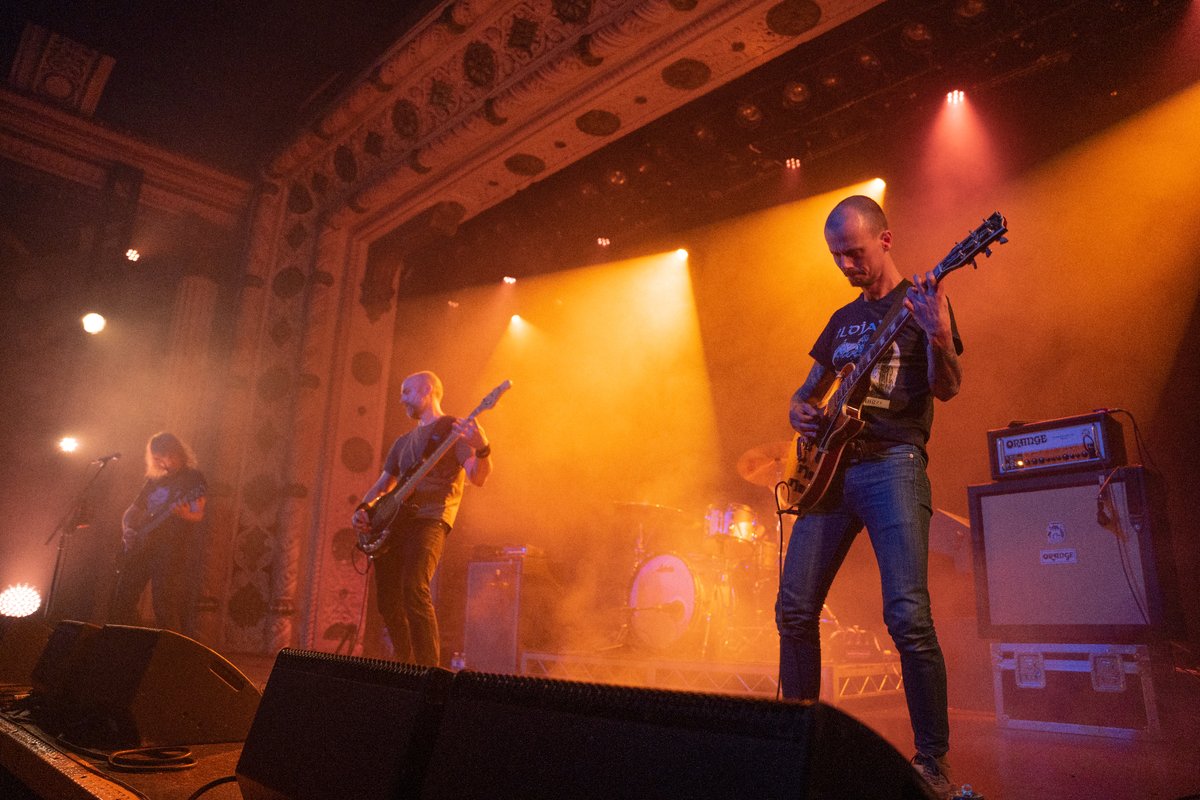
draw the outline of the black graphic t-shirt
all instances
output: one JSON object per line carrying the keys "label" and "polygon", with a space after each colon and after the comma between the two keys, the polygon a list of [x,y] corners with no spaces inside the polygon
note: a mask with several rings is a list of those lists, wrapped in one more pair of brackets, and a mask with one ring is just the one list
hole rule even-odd
{"label": "black graphic t-shirt", "polygon": [[[869,379],[869,387],[860,407],[867,426],[858,439],[875,442],[912,444],[923,448],[928,440],[933,418],[933,399],[928,382],[927,339],[923,330],[911,318],[901,329],[891,347],[876,362]],[[912,284],[905,280],[882,299],[871,301],[862,296],[836,311],[810,351],[813,359],[835,373],[858,358],[874,335],[884,317]],[[961,354],[963,349],[951,308],[951,328],[956,352]]]}

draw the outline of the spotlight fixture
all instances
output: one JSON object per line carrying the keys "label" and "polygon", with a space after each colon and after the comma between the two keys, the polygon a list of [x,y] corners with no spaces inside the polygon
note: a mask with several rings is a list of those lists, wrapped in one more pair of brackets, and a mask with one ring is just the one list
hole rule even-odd
{"label": "spotlight fixture", "polygon": [[107,323],[105,317],[98,313],[90,312],[81,317],[81,323],[85,332],[94,335],[103,331]]}
{"label": "spotlight fixture", "polygon": [[811,91],[808,85],[803,82],[794,80],[788,82],[783,89],[783,103],[786,108],[795,108],[805,104],[811,99]]}
{"label": "spotlight fixture", "polygon": [[857,55],[855,59],[860,68],[867,72],[873,73],[877,71],[881,68],[881,62],[878,56],[871,51],[861,50]]}
{"label": "spotlight fixture", "polygon": [[933,35],[929,26],[922,22],[911,21],[902,26],[901,33],[902,43],[908,49],[920,52],[926,51],[933,45]]}
{"label": "spotlight fixture", "polygon": [[677,260],[682,262],[688,260],[689,254],[687,250],[683,248],[678,248],[674,253]]}
{"label": "spotlight fixture", "polygon": [[66,436],[59,440],[58,445],[60,451],[69,453],[76,452],[79,447],[79,441],[74,437]]}
{"label": "spotlight fixture", "polygon": [[801,168],[802,163],[800,158],[792,156],[785,159],[785,167],[790,170],[797,170]]}
{"label": "spotlight fixture", "polygon": [[514,276],[505,276],[503,279],[503,283],[508,285],[512,285],[516,284],[517,280]]}
{"label": "spotlight fixture", "polygon": [[694,139],[699,143],[703,145],[712,145],[716,140],[716,136],[712,128],[702,123],[697,123],[692,126],[691,132]]}
{"label": "spotlight fixture", "polygon": [[830,92],[837,92],[842,88],[843,84],[842,76],[835,72],[827,72],[820,77],[819,82],[824,89]]}
{"label": "spotlight fixture", "polygon": [[946,100],[949,105],[962,105],[965,101],[964,91],[955,89],[947,93]]}
{"label": "spotlight fixture", "polygon": [[752,129],[757,127],[763,122],[764,114],[759,106],[748,101],[744,101],[738,105],[735,115],[735,118],[739,126],[748,129]]}
{"label": "spotlight fixture", "polygon": [[959,0],[955,3],[954,10],[954,16],[957,21],[964,23],[973,23],[978,21],[987,13],[988,7],[985,0]]}
{"label": "spotlight fixture", "polygon": [[33,614],[40,608],[42,600],[40,593],[31,584],[19,583],[7,587],[0,594],[0,615],[11,617],[27,617]]}
{"label": "spotlight fixture", "polygon": [[628,177],[626,173],[618,168],[610,172],[607,179],[609,184],[614,187],[624,187],[628,182]]}
{"label": "spotlight fixture", "polygon": [[460,307],[460,302],[453,300],[448,300],[447,303],[448,307],[452,309],[456,309]]}
{"label": "spotlight fixture", "polygon": [[607,237],[601,236],[596,238],[596,244],[600,247],[609,247],[611,244],[611,240]]}
{"label": "spotlight fixture", "polygon": [[131,248],[126,251],[125,256],[129,262],[136,262],[140,258],[140,254],[138,250]]}

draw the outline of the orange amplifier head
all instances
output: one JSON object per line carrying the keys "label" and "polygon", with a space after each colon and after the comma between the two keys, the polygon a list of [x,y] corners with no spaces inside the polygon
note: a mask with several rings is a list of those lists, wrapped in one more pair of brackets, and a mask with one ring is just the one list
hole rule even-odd
{"label": "orange amplifier head", "polygon": [[1119,422],[1106,410],[1088,414],[1032,423],[1020,423],[987,432],[992,479],[1000,480],[1031,475],[1108,468],[1127,464],[1123,430]]}

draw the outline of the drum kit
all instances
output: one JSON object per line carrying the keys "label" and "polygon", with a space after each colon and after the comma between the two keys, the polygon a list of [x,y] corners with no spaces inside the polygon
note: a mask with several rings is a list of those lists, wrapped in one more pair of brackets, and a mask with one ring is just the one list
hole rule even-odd
{"label": "drum kit", "polygon": [[[709,504],[700,520],[691,520],[682,509],[646,503],[616,503],[616,508],[635,535],[634,566],[627,594],[627,615],[621,639],[643,651],[674,657],[726,658],[741,660],[772,660],[778,655],[774,620],[774,601],[778,585],[780,533],[778,524],[765,526],[751,506],[741,503]],[[756,485],[774,488],[782,476],[787,442],[774,442],[748,450],[737,462],[739,476]]]}

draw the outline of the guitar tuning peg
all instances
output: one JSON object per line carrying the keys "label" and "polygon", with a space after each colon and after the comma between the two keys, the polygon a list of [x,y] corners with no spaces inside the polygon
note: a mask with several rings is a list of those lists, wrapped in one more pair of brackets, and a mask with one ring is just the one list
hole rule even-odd
{"label": "guitar tuning peg", "polygon": [[998,239],[999,243],[1004,244],[1008,243],[1008,241],[1007,237],[1002,236]]}
{"label": "guitar tuning peg", "polygon": [[989,257],[990,258],[992,254],[990,247],[985,247],[982,252],[984,253],[985,257]]}

